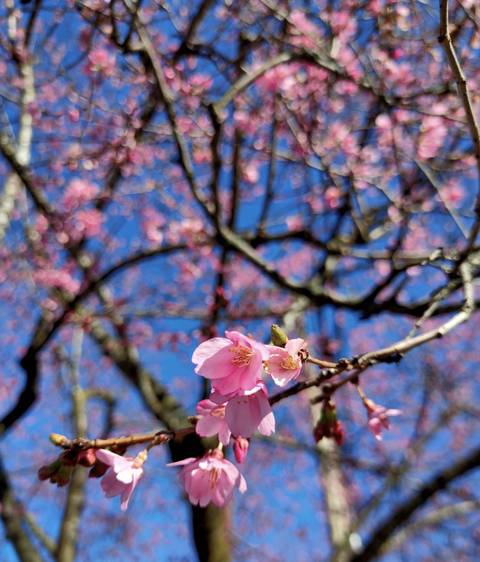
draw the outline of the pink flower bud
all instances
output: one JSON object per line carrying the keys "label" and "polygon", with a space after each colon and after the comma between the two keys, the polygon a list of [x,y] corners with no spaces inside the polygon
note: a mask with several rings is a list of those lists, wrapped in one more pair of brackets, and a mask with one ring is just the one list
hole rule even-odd
{"label": "pink flower bud", "polygon": [[80,451],[77,457],[77,463],[81,465],[86,467],[90,467],[94,466],[96,462],[96,457],[94,448],[90,448],[85,450]]}
{"label": "pink flower bud", "polygon": [[235,438],[233,448],[235,457],[238,463],[243,463],[247,455],[249,447],[249,442],[246,438],[240,437]]}
{"label": "pink flower bud", "polygon": [[340,421],[337,420],[335,426],[333,430],[333,437],[337,445],[339,446],[343,445],[343,444],[345,440],[345,432],[343,426]]}
{"label": "pink flower bud", "polygon": [[323,406],[321,416],[314,429],[313,435],[316,442],[318,442],[323,438],[333,438],[339,446],[343,444],[345,436],[345,433],[342,425],[337,418],[335,405],[330,402],[326,402]]}

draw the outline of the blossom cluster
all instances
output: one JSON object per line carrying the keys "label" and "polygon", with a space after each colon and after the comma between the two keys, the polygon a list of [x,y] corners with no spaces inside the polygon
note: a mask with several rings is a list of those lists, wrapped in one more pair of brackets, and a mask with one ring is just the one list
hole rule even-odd
{"label": "blossom cluster", "polygon": [[287,340],[285,347],[265,345],[236,331],[227,331],[224,338],[218,337],[210,339],[199,345],[193,353],[192,360],[196,367],[194,372],[211,380],[212,390],[210,397],[197,403],[197,412],[199,419],[196,428],[198,434],[206,437],[217,435],[221,443],[228,445],[231,437],[249,439],[256,431],[267,436],[275,431],[275,419],[269,403],[267,388],[262,376],[265,370],[278,386],[283,386],[299,376],[306,351],[306,342],[302,339]]}
{"label": "blossom cluster", "polygon": [[[236,466],[224,457],[223,448],[233,442],[234,455],[237,462],[242,464],[248,452],[249,440],[256,431],[264,435],[269,435],[275,431],[275,422],[263,376],[266,372],[279,387],[299,377],[307,352],[306,342],[302,339],[282,340],[280,345],[266,345],[235,331],[227,331],[224,338],[216,337],[201,343],[195,350],[192,357],[196,373],[210,380],[212,387],[210,397],[198,402],[195,430],[198,435],[204,437],[218,436],[218,448],[208,451],[203,457],[183,459],[166,465],[182,467],[179,478],[191,503],[203,507],[211,503],[221,507],[229,501],[236,487],[242,494],[247,488],[246,481]],[[101,485],[106,497],[120,496],[122,511],[126,510],[135,487],[144,475],[143,466],[153,442],[135,457],[123,456],[126,448],[116,446],[117,452],[106,449],[68,449],[52,463],[39,469],[39,478],[63,486],[67,484],[76,465],[82,465],[90,468],[90,477],[103,477]],[[53,433],[50,440],[58,446],[67,447],[65,437]]]}
{"label": "blossom cluster", "polygon": [[[181,467],[179,477],[190,503],[204,507],[210,503],[221,507],[229,501],[236,487],[242,494],[247,488],[246,481],[236,466],[224,457],[223,448],[232,444],[236,461],[241,464],[247,456],[250,438],[257,432],[266,436],[275,432],[275,420],[270,403],[264,375],[270,376],[277,386],[283,386],[299,377],[303,364],[308,358],[307,343],[299,338],[290,340],[273,325],[272,330],[273,345],[266,345],[236,331],[225,331],[225,337],[214,337],[203,342],[194,350],[192,358],[197,374],[211,380],[211,392],[208,398],[199,401],[196,407],[195,432],[202,437],[218,437],[218,446],[201,457],[183,459],[166,465]],[[39,477],[61,486],[67,485],[75,465],[90,467],[90,477],[103,477],[101,485],[106,497],[121,496],[121,510],[126,510],[135,487],[143,476],[143,467],[149,448],[166,440],[157,438],[135,457],[123,456],[127,448],[116,442],[115,450],[87,448],[68,449],[64,436],[52,434],[50,438],[54,444],[67,448],[57,460],[39,470]],[[344,438],[343,426],[337,418],[336,409],[332,399],[327,396],[322,406],[321,415],[314,429],[315,441],[331,437],[341,446]],[[381,439],[382,429],[389,429],[389,416],[400,415],[400,411],[379,406],[365,396],[358,384],[357,390],[367,411],[369,428],[377,440]]]}
{"label": "blossom cluster", "polygon": [[[264,372],[268,373],[278,386],[283,386],[300,376],[302,361],[306,356],[306,342],[302,339],[287,340],[284,347],[263,344],[236,331],[225,331],[225,337],[212,338],[200,344],[193,353],[192,360],[196,366],[195,372],[211,381],[212,388],[210,396],[197,404],[197,414],[196,433],[203,437],[217,436],[221,446],[227,446],[232,439],[236,461],[242,464],[248,451],[249,440],[256,431],[267,436],[275,432],[275,419],[269,401],[267,387],[263,379]],[[228,501],[236,485],[242,493],[246,490],[246,482],[235,466],[224,458],[221,450],[217,449],[198,459],[185,459],[169,466],[183,466],[180,477],[191,503],[203,506],[211,502],[221,507]]]}

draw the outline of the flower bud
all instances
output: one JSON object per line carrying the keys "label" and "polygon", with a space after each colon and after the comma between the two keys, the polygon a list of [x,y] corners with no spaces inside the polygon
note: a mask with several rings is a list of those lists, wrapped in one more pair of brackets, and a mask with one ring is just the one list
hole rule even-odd
{"label": "flower bud", "polygon": [[235,438],[233,448],[235,457],[238,463],[243,463],[247,455],[249,447],[249,442],[246,438],[240,437]]}
{"label": "flower bud", "polygon": [[64,446],[68,441],[68,439],[64,436],[60,434],[55,433],[51,433],[49,437],[50,442],[56,446]]}
{"label": "flower bud", "polygon": [[335,405],[329,401],[324,403],[322,410],[321,416],[315,427],[313,432],[314,438],[317,443],[323,438],[333,438],[338,445],[342,445],[345,437],[345,433],[342,425],[337,418]]}
{"label": "flower bud", "polygon": [[337,420],[335,426],[333,430],[333,438],[338,446],[344,445],[343,444],[345,440],[345,432],[343,426],[340,421]]}
{"label": "flower bud", "polygon": [[273,345],[280,347],[285,347],[286,343],[288,342],[288,338],[284,331],[283,331],[278,325],[274,324],[271,327],[271,340]]}
{"label": "flower bud", "polygon": [[77,463],[77,452],[72,450],[66,450],[60,455],[59,459],[63,465],[70,466],[75,466]]}
{"label": "flower bud", "polygon": [[58,459],[48,465],[41,466],[38,470],[38,477],[42,482],[49,479],[60,469],[61,463]]}
{"label": "flower bud", "polygon": [[56,473],[51,476],[50,480],[52,483],[56,483],[58,487],[62,487],[67,485],[70,481],[70,478],[73,471],[74,467],[69,465],[61,464],[59,468]]}
{"label": "flower bud", "polygon": [[90,449],[82,450],[78,453],[76,461],[79,464],[86,467],[90,467],[94,466],[96,462],[96,457],[94,448],[88,448]]}

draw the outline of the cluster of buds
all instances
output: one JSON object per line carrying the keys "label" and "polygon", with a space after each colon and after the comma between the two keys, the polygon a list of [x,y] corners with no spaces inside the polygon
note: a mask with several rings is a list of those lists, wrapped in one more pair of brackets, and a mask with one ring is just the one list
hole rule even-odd
{"label": "cluster of buds", "polygon": [[56,434],[51,434],[50,439],[54,444],[66,448],[56,460],[49,464],[41,467],[38,471],[38,478],[43,481],[48,480],[60,487],[66,486],[70,481],[74,468],[79,465],[90,469],[89,478],[103,478],[101,485],[106,497],[121,496],[121,510],[127,509],[130,498],[136,485],[143,475],[143,470],[142,466],[147,457],[146,449],[133,458],[123,456],[126,450],[124,446],[118,446],[111,447],[121,454],[116,453],[111,450],[97,449],[90,447],[84,448],[80,442],[68,448],[69,443],[66,437]]}
{"label": "cluster of buds", "polygon": [[96,458],[95,450],[91,448],[87,449],[82,449],[74,448],[63,451],[56,460],[49,464],[40,467],[38,471],[38,476],[40,480],[48,480],[59,487],[63,487],[69,483],[73,470],[78,465],[97,469],[97,473],[102,468]]}
{"label": "cluster of buds", "polygon": [[[44,481],[48,480],[60,487],[67,485],[70,481],[73,471],[76,466],[81,466],[86,468],[90,468],[89,474],[89,478],[99,478],[103,477],[109,468],[108,463],[103,462],[98,454],[98,450],[92,447],[86,447],[80,443],[71,446],[70,441],[64,436],[53,432],[50,436],[50,440],[54,445],[66,449],[54,461],[49,464],[40,467],[38,471],[38,476],[40,480]],[[122,455],[126,452],[126,447],[122,446],[116,446],[112,448],[116,454]]]}
{"label": "cluster of buds", "polygon": [[339,446],[343,444],[345,437],[345,433],[341,422],[338,420],[335,406],[331,400],[327,400],[323,404],[320,418],[315,426],[313,434],[316,442],[318,442],[323,438],[333,438]]}

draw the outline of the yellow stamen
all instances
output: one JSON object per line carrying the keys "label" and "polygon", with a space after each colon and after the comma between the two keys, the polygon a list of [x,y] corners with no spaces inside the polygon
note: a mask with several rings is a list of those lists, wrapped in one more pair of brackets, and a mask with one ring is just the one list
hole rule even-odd
{"label": "yellow stamen", "polygon": [[216,407],[212,411],[211,409],[210,415],[214,417],[220,418],[224,418],[225,416],[225,407],[224,405]]}
{"label": "yellow stamen", "polygon": [[298,368],[298,364],[295,360],[291,355],[288,355],[288,357],[283,359],[280,364],[281,368],[287,370],[294,370]]}
{"label": "yellow stamen", "polygon": [[230,353],[234,356],[231,361],[233,365],[240,366],[245,366],[249,364],[254,356],[254,352],[251,349],[241,345],[234,345],[229,348]]}
{"label": "yellow stamen", "polygon": [[214,469],[210,470],[209,475],[210,487],[213,489],[216,485],[220,475],[220,470],[216,468],[212,468]]}

